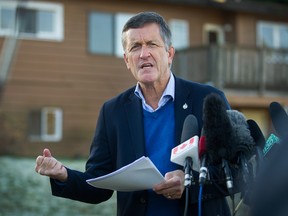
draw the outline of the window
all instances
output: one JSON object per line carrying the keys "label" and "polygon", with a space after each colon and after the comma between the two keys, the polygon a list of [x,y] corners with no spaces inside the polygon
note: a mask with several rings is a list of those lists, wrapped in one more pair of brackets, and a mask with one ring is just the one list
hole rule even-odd
{"label": "window", "polygon": [[19,3],[16,1],[0,1],[0,36],[10,35],[14,33],[19,33],[19,37],[22,39],[35,39],[56,40],[60,41],[63,40],[63,30],[64,26],[63,15],[63,8],[62,4],[27,1],[23,1]]}
{"label": "window", "polygon": [[32,111],[31,112],[29,116],[29,137],[31,141],[37,141],[56,142],[61,140],[62,138],[62,109],[58,108],[45,107],[40,110],[36,110]]}
{"label": "window", "polygon": [[90,13],[89,18],[89,51],[92,53],[108,54],[112,54],[114,50],[114,43],[113,39],[114,31],[113,25],[114,21],[113,22],[113,17],[111,14],[103,13]]}
{"label": "window", "polygon": [[125,24],[128,20],[130,18],[136,14],[119,13],[115,15],[116,26],[115,27],[116,31],[115,32],[115,36],[114,38],[116,43],[115,44],[115,55],[118,57],[123,57],[124,50],[123,52],[123,50],[121,38],[122,30]]}
{"label": "window", "polygon": [[169,26],[171,30],[172,36],[172,42],[175,49],[181,49],[189,47],[189,23],[185,20],[175,19],[171,19],[169,22]]}
{"label": "window", "polygon": [[258,46],[272,48],[279,49],[277,48],[288,49],[288,24],[284,24],[269,22],[259,22],[257,26],[257,42]]}
{"label": "window", "polygon": [[122,29],[126,21],[134,14],[119,13],[115,14],[99,12],[93,12],[89,14],[88,21],[89,25],[88,36],[88,48],[90,52],[94,54],[115,55],[118,57],[123,57],[123,50],[121,40]]}
{"label": "window", "polygon": [[204,43],[211,45],[211,44],[215,44],[220,45],[224,44],[225,39],[224,38],[224,34],[222,26],[215,24],[205,24],[204,27]]}

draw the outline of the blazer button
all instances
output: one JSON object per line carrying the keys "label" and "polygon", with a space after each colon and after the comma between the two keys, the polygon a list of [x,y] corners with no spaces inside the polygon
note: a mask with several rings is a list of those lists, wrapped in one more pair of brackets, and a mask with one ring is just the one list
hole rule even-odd
{"label": "blazer button", "polygon": [[140,203],[143,204],[147,203],[146,202],[146,199],[142,197],[140,199]]}

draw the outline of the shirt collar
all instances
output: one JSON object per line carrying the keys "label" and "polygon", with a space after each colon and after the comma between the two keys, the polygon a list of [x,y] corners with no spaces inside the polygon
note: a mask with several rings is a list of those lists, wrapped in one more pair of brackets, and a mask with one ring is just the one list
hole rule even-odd
{"label": "shirt collar", "polygon": [[148,111],[153,112],[157,110],[166,104],[168,100],[170,100],[171,97],[173,102],[175,98],[175,79],[172,73],[170,73],[170,77],[167,85],[158,103],[158,108],[155,110],[153,110],[153,108],[147,104],[141,90],[139,82],[137,84],[135,89],[134,94],[141,99],[142,99],[142,105],[144,109]]}

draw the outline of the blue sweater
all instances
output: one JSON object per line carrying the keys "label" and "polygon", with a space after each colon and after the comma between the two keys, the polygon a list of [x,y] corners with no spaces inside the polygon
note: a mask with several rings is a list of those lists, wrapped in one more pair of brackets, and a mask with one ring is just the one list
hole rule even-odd
{"label": "blue sweater", "polygon": [[[144,110],[144,123],[145,137],[146,151],[147,155],[152,161],[156,166],[162,174],[164,176],[167,172],[172,171],[177,169],[177,166],[170,161],[171,150],[175,145],[175,136],[174,138],[175,131],[174,108],[174,104],[172,100],[171,100],[158,110],[154,112],[149,112]],[[153,191],[149,189],[148,194],[147,216],[157,216],[161,215],[170,216],[168,215],[175,216],[180,215],[179,208],[179,201],[175,200],[169,200],[162,195],[158,195]]]}

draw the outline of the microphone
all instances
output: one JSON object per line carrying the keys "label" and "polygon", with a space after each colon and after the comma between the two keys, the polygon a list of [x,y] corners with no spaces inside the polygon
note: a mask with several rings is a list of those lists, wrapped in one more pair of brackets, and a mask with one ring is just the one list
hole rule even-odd
{"label": "microphone", "polygon": [[287,165],[288,160],[287,154],[288,150],[287,141],[288,115],[280,104],[276,102],[272,102],[269,107],[269,111],[274,129],[277,135],[271,134],[266,141],[262,141],[262,145],[261,152],[264,157],[262,166],[256,177],[256,182],[251,193],[251,211],[252,215],[287,215],[287,202],[282,200],[286,200],[287,194],[287,190],[286,190],[288,178],[287,172],[285,172]]}
{"label": "microphone", "polygon": [[288,128],[288,116],[284,108],[277,102],[272,102],[269,107],[269,111],[273,125],[277,133],[281,139],[285,139],[288,138],[288,132],[287,134]]}
{"label": "microphone", "polygon": [[175,147],[171,150],[171,154],[170,161],[179,165],[184,166],[185,176],[184,186],[186,187],[190,186],[193,181],[194,184],[194,180],[192,170],[199,171],[199,164],[198,147],[199,137],[195,134],[198,134],[198,122],[195,116],[191,114],[187,116],[184,122],[181,137],[181,144]]}
{"label": "microphone", "polygon": [[204,98],[203,109],[203,131],[206,138],[206,142],[207,152],[209,155],[212,163],[221,163],[222,157],[227,159],[231,149],[231,145],[228,141],[232,133],[232,127],[230,121],[228,117],[224,103],[218,94],[212,93]]}
{"label": "microphone", "polygon": [[[228,141],[232,144],[230,149],[231,154],[228,158],[229,162],[238,166],[240,171],[243,183],[242,188],[240,186],[242,199],[234,210],[234,214],[237,212],[242,202],[249,202],[247,197],[249,196],[249,188],[252,183],[254,179],[253,172],[253,167],[251,162],[247,163],[254,154],[255,143],[250,131],[249,126],[243,113],[236,110],[226,110],[232,129],[231,135],[232,136],[228,137]],[[222,161],[222,165],[224,168],[225,175],[229,177],[232,176],[229,169],[227,169],[228,166],[227,161]],[[232,184],[230,191],[227,185],[228,191],[232,198],[232,190],[233,186]]]}
{"label": "microphone", "polygon": [[251,135],[255,143],[254,153],[256,156],[256,170],[259,170],[263,162],[263,158],[264,156],[263,151],[265,144],[265,138],[260,128],[256,122],[254,120],[250,119],[246,121],[247,122]]}
{"label": "microphone", "polygon": [[256,162],[255,163],[256,170],[255,175],[255,179],[257,179],[252,185],[247,188],[248,193],[247,191],[245,198],[244,196],[244,203],[250,206],[253,201],[253,195],[255,192],[255,187],[262,183],[263,179],[261,178],[263,177],[267,178],[270,174],[270,172],[268,176],[266,173],[267,167],[271,161],[267,160],[266,159],[264,163],[264,159],[271,158],[273,154],[270,152],[274,152],[278,149],[274,145],[277,144],[279,139],[273,134],[271,134],[269,138],[265,142],[265,138],[260,128],[254,120],[250,119],[247,122],[251,135],[254,140],[255,144],[254,153],[256,157],[255,158]]}
{"label": "microphone", "polygon": [[234,152],[232,154],[230,158],[230,163],[234,161],[239,164],[241,170],[244,183],[247,184],[249,180],[249,174],[248,161],[254,154],[254,149],[255,143],[253,138],[251,135],[248,124],[244,115],[240,112],[236,110],[227,110],[227,113],[231,123],[231,125],[233,129],[230,143],[234,143],[233,148],[232,148]]}
{"label": "microphone", "polygon": [[199,172],[199,184],[202,185],[206,182],[207,177],[208,173],[208,170],[206,165],[207,157],[208,157],[207,154],[206,140],[205,136],[201,135],[199,142],[198,149],[200,161],[200,165],[201,165]]}
{"label": "microphone", "polygon": [[229,118],[226,111],[226,107],[222,99],[219,95],[213,93],[208,95],[204,98],[203,109],[203,127],[204,135],[206,138],[206,144],[207,152],[210,162],[216,164],[221,164],[224,171],[226,182],[226,186],[229,194],[232,194],[233,188],[233,179],[228,162],[233,151],[233,147],[231,141],[230,143],[233,129]]}
{"label": "microphone", "polygon": [[262,142],[262,146],[261,150],[265,160],[264,160],[260,170],[256,178],[256,182],[251,193],[251,213],[254,215],[287,215],[287,202],[284,201],[287,195],[287,191],[286,189],[288,177],[287,172],[285,172],[287,164],[287,155],[288,149],[286,144],[288,136],[287,137],[288,118],[287,114],[280,104],[276,102],[272,102],[270,105],[269,110],[273,126],[277,134],[276,135],[272,134],[268,137],[267,141]]}
{"label": "microphone", "polygon": [[226,179],[226,186],[229,194],[232,195],[233,193],[233,186],[234,188],[233,178],[228,162],[225,158],[222,158],[222,168],[223,168]]}

